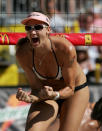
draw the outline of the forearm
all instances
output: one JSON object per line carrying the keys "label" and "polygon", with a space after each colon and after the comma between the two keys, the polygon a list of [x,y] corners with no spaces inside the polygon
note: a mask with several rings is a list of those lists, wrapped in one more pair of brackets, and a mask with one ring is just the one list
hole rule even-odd
{"label": "forearm", "polygon": [[64,99],[68,98],[73,95],[74,95],[74,90],[71,88],[67,86],[67,87],[64,88],[58,91],[60,95],[60,99]]}
{"label": "forearm", "polygon": [[[49,92],[51,91],[45,93],[45,92],[46,91],[42,92],[43,90],[38,93],[38,95],[34,95],[34,93],[32,93],[30,94],[31,102],[31,103],[36,102],[38,102],[47,100],[51,99],[50,100],[65,99],[73,95],[74,93],[73,89],[69,87],[66,87],[58,91],[53,91]],[[47,93],[49,94],[46,94]]]}
{"label": "forearm", "polygon": [[35,102],[36,103],[41,101],[50,100],[54,100],[56,98],[57,94],[58,93],[54,92],[52,97],[48,98],[43,98],[36,96],[32,94],[29,95],[30,99],[30,103],[34,103]]}
{"label": "forearm", "polygon": [[28,103],[40,102],[41,101],[40,98],[34,95],[29,94],[31,95],[29,95],[30,99],[30,102]]}
{"label": "forearm", "polygon": [[40,90],[36,90],[34,91],[33,89],[29,95],[31,103],[43,101],[39,96],[39,94]]}
{"label": "forearm", "polygon": [[42,90],[36,90],[34,91],[33,89],[29,95],[30,99],[31,99],[31,103],[43,101],[47,100],[49,100],[44,97],[41,97],[41,93],[40,95],[41,91]]}

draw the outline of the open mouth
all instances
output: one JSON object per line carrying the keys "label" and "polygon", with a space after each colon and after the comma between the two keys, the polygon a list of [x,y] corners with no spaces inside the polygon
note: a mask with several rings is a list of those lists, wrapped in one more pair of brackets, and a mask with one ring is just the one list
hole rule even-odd
{"label": "open mouth", "polygon": [[32,42],[35,43],[39,42],[39,38],[37,36],[36,38],[32,38]]}

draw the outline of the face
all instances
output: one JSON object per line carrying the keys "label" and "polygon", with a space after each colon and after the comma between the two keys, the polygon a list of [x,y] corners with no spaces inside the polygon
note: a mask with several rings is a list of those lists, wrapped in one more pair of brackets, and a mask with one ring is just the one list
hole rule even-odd
{"label": "face", "polygon": [[30,41],[30,44],[33,48],[38,47],[41,45],[42,41],[43,41],[47,38],[49,33],[50,33],[50,27],[42,23],[37,24],[33,23],[35,24],[31,23],[27,23],[27,26],[26,24],[25,29],[27,33],[27,35]]}

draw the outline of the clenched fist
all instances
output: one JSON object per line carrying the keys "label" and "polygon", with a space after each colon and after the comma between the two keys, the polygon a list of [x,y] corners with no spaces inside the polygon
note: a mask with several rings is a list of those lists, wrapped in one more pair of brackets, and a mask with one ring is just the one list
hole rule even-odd
{"label": "clenched fist", "polygon": [[55,91],[53,91],[53,88],[49,86],[44,86],[39,93],[40,100],[41,98],[42,100],[45,99],[45,100],[48,99],[53,99],[56,95]]}
{"label": "clenched fist", "polygon": [[17,92],[16,97],[19,101],[23,101],[28,103],[32,103],[37,102],[40,100],[37,96],[31,95],[30,95],[26,92],[21,89],[23,88],[19,88]]}

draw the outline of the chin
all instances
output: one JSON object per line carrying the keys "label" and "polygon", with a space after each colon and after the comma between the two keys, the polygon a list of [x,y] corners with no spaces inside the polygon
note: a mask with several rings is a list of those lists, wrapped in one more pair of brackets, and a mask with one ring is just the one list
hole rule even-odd
{"label": "chin", "polygon": [[34,48],[39,47],[40,43],[38,42],[34,43],[31,43],[31,46]]}

